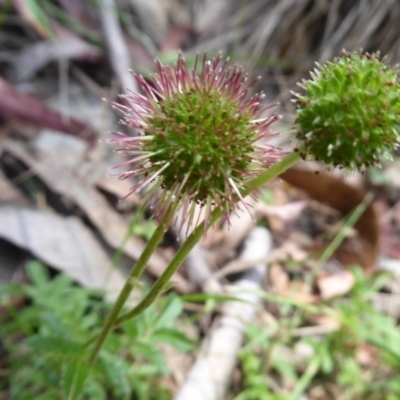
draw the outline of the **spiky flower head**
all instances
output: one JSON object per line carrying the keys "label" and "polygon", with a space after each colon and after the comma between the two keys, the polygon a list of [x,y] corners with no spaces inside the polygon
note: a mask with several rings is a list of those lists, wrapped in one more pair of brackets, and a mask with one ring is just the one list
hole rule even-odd
{"label": "spiky flower head", "polygon": [[269,126],[280,117],[275,115],[264,117],[263,113],[268,107],[262,107],[263,94],[257,94],[248,99],[249,90],[255,82],[248,83],[243,70],[236,66],[230,68],[227,60],[223,60],[221,55],[212,60],[196,57],[194,68],[189,69],[181,53],[174,67],[169,67],[156,60],[156,72],[152,78],[152,86],[142,76],[134,75],[143,93],[131,92],[121,96],[122,104],[112,103],[123,115],[122,123],[139,131],[137,137],[116,132],[117,137],[108,141],[122,146],[121,152],[129,158],[122,166],[130,166],[129,170],[119,174],[120,178],[134,178],[136,182],[130,192],[143,192],[144,204],[152,204],[154,215],[160,220],[172,202],[179,202],[183,217],[179,228],[187,221],[196,225],[200,222],[195,220],[195,203],[205,207],[206,224],[214,207],[221,207],[226,218],[238,203],[248,208],[241,194],[251,178],[281,157],[279,150],[265,143],[264,139],[274,134]]}
{"label": "spiky flower head", "polygon": [[400,140],[400,80],[399,71],[384,64],[379,54],[350,53],[343,51],[341,57],[316,68],[310,80],[303,81],[300,85],[303,90],[302,94],[295,94],[297,108],[296,135],[303,148],[304,157],[323,161],[329,167],[338,167],[350,170],[364,170],[371,165],[379,165],[381,161],[391,158],[391,151],[397,147]]}

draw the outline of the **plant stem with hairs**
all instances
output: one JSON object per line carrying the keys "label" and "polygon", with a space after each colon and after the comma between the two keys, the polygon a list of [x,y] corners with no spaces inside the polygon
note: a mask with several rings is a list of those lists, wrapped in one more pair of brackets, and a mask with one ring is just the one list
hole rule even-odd
{"label": "plant stem with hairs", "polygon": [[94,363],[103,344],[112,330],[115,324],[115,322],[121,310],[146,267],[148,261],[162,239],[173,215],[176,209],[176,204],[171,204],[169,209],[165,214],[152,236],[140,257],[132,269],[124,285],[105,322],[104,326],[97,339],[90,358],[90,365]]}

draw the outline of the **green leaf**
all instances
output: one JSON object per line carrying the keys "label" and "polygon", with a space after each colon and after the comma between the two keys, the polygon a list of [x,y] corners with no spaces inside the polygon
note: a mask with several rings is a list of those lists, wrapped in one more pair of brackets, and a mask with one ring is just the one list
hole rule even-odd
{"label": "green leaf", "polygon": [[152,344],[143,342],[140,342],[135,344],[134,348],[131,351],[132,355],[135,356],[140,355],[152,363],[158,368],[159,372],[165,375],[168,374],[169,370],[165,358],[158,348]]}
{"label": "green leaf", "polygon": [[150,239],[154,232],[157,226],[155,222],[156,221],[151,220],[145,221],[147,220],[143,220],[131,225],[131,234],[135,236],[141,236],[145,238],[146,240],[150,240]]}
{"label": "green leaf", "polygon": [[132,339],[136,339],[139,335],[139,328],[137,322],[137,318],[126,321],[123,325],[123,328],[127,335]]}
{"label": "green leaf", "polygon": [[183,309],[182,302],[177,296],[173,296],[168,299],[160,313],[157,318],[155,322],[155,328],[159,328],[173,325],[175,321],[182,312]]}
{"label": "green leaf", "polygon": [[273,364],[277,371],[278,371],[291,382],[295,382],[299,379],[298,378],[296,374],[296,370],[295,367],[292,362],[279,358],[275,358],[273,362]]}
{"label": "green leaf", "polygon": [[62,388],[64,395],[64,400],[74,400],[78,399],[82,392],[82,390],[87,374],[89,370],[89,366],[87,362],[81,359],[79,360],[71,359],[73,360],[65,359],[64,360],[62,380]]}
{"label": "green leaf", "polygon": [[119,355],[115,355],[108,352],[102,351],[99,358],[100,364],[102,369],[110,381],[112,386],[114,390],[119,396],[125,398],[131,394],[131,390],[127,376],[128,366]]}
{"label": "green leaf", "polygon": [[56,336],[41,337],[36,335],[25,340],[24,343],[34,351],[41,351],[63,355],[82,355],[83,347],[82,345],[76,342],[63,338]]}
{"label": "green leaf", "polygon": [[6,304],[10,303],[8,297],[14,295],[23,295],[24,293],[22,286],[20,284],[12,283],[8,283],[10,284],[0,285],[0,300],[1,304]]}
{"label": "green leaf", "polygon": [[27,263],[26,267],[28,276],[30,280],[35,286],[42,287],[46,285],[50,280],[50,275],[46,267],[40,262],[36,260],[32,260]]}
{"label": "green leaf", "polygon": [[188,351],[192,349],[194,345],[194,341],[190,339],[182,332],[176,329],[172,328],[160,328],[153,332],[151,337],[151,341],[157,343],[161,342],[166,343],[172,346],[178,350],[184,352]]}
{"label": "green leaf", "polygon": [[236,301],[239,302],[247,303],[247,301],[230,295],[213,294],[211,293],[208,294],[204,293],[198,293],[194,294],[184,295],[180,296],[181,301],[196,302],[205,302],[209,300],[214,300],[220,302]]}
{"label": "green leaf", "polygon": [[23,4],[43,30],[52,38],[55,39],[55,35],[53,29],[52,31],[51,25],[46,13],[42,7],[41,6],[39,1],[37,0],[23,0]]}
{"label": "green leaf", "polygon": [[107,400],[108,398],[107,394],[105,389],[101,383],[92,379],[93,375],[88,377],[91,379],[87,379],[84,385],[84,393],[87,399],[103,400]]}
{"label": "green leaf", "polygon": [[273,204],[275,198],[274,193],[271,189],[262,189],[260,200],[268,204]]}

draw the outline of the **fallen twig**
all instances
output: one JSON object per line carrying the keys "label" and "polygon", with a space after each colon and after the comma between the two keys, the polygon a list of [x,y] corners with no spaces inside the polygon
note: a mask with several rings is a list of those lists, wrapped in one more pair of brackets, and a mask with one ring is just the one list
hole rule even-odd
{"label": "fallen twig", "polygon": [[115,73],[122,87],[138,92],[137,84],[129,70],[131,69],[129,58],[129,54],[124,40],[122,31],[118,21],[117,10],[114,0],[102,0],[100,10],[102,23],[105,37],[109,53],[110,53],[110,60]]}
{"label": "fallen twig", "polygon": [[[241,279],[232,286],[230,295],[235,295],[239,301],[226,302],[222,310],[222,315],[215,323],[205,341],[197,359],[189,373],[186,381],[177,394],[174,400],[212,400],[223,399],[226,386],[231,376],[237,360],[237,355],[243,340],[245,328],[254,318],[260,298],[257,292],[261,288],[266,275],[266,266],[262,264],[255,264],[253,269],[246,272]],[[250,234],[240,258],[257,260],[266,256],[270,250],[272,241],[269,232],[265,228],[255,227]]]}

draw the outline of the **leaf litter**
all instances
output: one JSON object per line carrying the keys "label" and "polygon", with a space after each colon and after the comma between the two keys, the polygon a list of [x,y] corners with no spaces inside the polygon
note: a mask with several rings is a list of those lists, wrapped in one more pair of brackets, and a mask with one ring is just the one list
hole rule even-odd
{"label": "leaf litter", "polygon": [[[357,188],[347,179],[306,171],[289,171],[282,179],[289,183],[275,182],[269,186],[272,201],[255,207],[256,221],[239,220],[228,230],[223,226],[217,226],[202,247],[174,279],[178,290],[189,292],[198,286],[207,293],[221,293],[243,273],[251,271],[252,264],[238,261],[241,245],[256,223],[268,225],[274,236],[274,251],[262,262],[270,264],[265,303],[260,306],[257,324],[266,331],[274,325],[278,332],[292,332],[282,325],[286,321],[294,322],[302,315],[302,324],[293,330],[296,346],[278,342],[278,349],[287,351],[287,361],[294,361],[298,372],[323,348],[303,343],[302,337],[318,340],[323,336],[349,328],[347,322],[336,314],[326,316],[322,308],[331,302],[352,297],[360,284],[357,276],[348,271],[349,266],[359,263],[368,274],[376,270],[380,264],[391,265],[398,275],[381,292],[374,293],[373,304],[378,310],[399,319],[399,297],[395,286],[399,279],[400,207],[396,191],[398,167],[391,165],[384,168],[389,178],[378,183],[361,176],[357,178],[362,188]],[[98,284],[111,264],[110,249],[119,249],[129,229],[129,221],[123,213],[136,207],[138,199],[134,198],[114,205],[109,197],[121,198],[127,189],[127,182],[105,179],[111,156],[94,141],[110,128],[101,117],[92,118],[80,115],[82,107],[77,98],[69,110],[55,110],[33,94],[26,95],[13,84],[12,62],[0,63],[1,91],[0,112],[6,125],[8,139],[2,134],[2,147],[0,185],[0,221],[0,235],[54,267],[67,272],[82,285]],[[155,0],[146,5],[136,1],[124,10],[125,21],[121,24],[124,42],[133,66],[147,74],[153,56],[170,57],[181,46],[190,53],[205,49],[209,52],[232,49],[232,57],[248,67],[254,75],[261,74],[266,78],[260,82],[269,99],[282,101],[281,110],[291,112],[287,94],[312,66],[315,60],[323,61],[337,54],[344,46],[349,50],[381,50],[391,62],[400,60],[398,32],[399,5],[392,1],[364,1],[361,12],[359,0],[345,4],[344,0],[330,2],[294,1],[285,2],[256,0],[249,2],[205,1],[194,3],[190,9],[176,1],[159,2]],[[55,81],[54,67],[62,59],[74,69],[88,75],[99,87],[112,86],[111,79],[124,82],[117,72],[109,79],[110,71],[104,63],[104,49],[91,39],[103,30],[112,35],[108,27],[99,25],[100,15],[86,2],[59,2],[64,13],[83,25],[88,32],[78,31],[74,25],[64,25],[52,13],[43,18],[29,10],[23,2],[15,1],[16,10],[24,17],[26,26],[42,38],[21,36],[30,47],[12,48],[18,53],[14,61],[35,57],[35,63],[24,68],[21,61],[17,79],[32,84],[43,72]],[[318,261],[337,233],[344,225],[343,219],[363,200],[366,188],[376,193],[376,200],[346,235],[345,240],[321,270],[315,271]],[[355,348],[355,361],[368,371],[377,366],[377,347],[363,339],[358,343],[349,343],[347,348]],[[175,252],[176,244],[166,237],[165,250],[156,253],[149,263],[149,272],[156,277],[165,268],[167,261],[163,254]],[[129,237],[122,251],[133,261],[144,248],[143,238]],[[267,378],[276,392],[285,393],[294,388],[296,381],[287,377],[273,381],[270,373]],[[6,159],[10,155],[23,164],[20,181],[11,177]],[[62,215],[57,205],[43,189],[72,204],[67,215]],[[177,361],[173,370],[179,385],[183,385],[188,368]],[[326,389],[311,385],[304,399],[325,398]],[[20,140],[21,131],[10,119],[21,120],[32,133],[28,139]],[[33,195],[21,182],[30,184],[33,179],[41,180],[39,194]],[[195,325],[199,330],[210,331],[215,313]],[[59,133],[44,132],[43,127],[71,135],[72,142],[59,140]],[[48,38],[58,34],[58,45],[65,43],[66,49],[56,49]],[[214,285],[200,284],[199,276],[213,277]],[[155,30],[154,17],[162,24],[164,35]],[[74,83],[70,83],[58,95],[61,99]],[[201,266],[203,270],[198,275],[188,272]],[[340,389],[333,385],[330,392],[340,395]],[[41,46],[44,50],[40,57],[33,51]],[[29,127],[32,122],[40,128],[34,131]],[[115,270],[120,285],[123,275]],[[86,153],[87,142],[92,146],[91,153]],[[141,22],[137,26],[133,22],[139,15]],[[10,31],[7,23],[0,31]]]}

